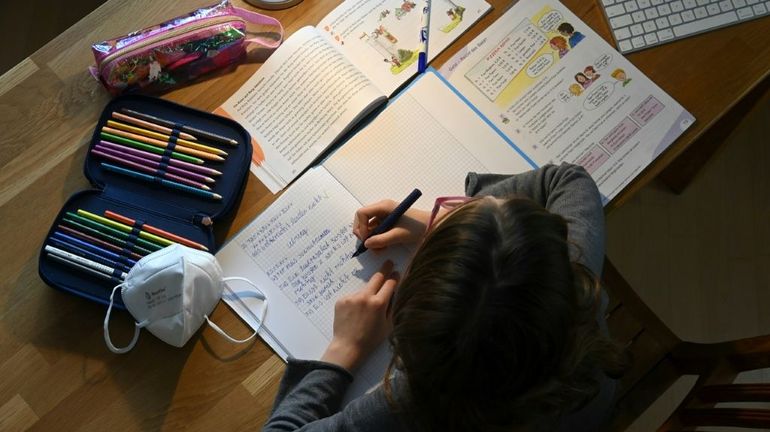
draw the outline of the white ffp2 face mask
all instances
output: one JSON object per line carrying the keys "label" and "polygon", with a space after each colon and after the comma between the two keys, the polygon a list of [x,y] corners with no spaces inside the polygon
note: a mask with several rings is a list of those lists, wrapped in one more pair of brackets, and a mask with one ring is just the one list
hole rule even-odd
{"label": "white ffp2 face mask", "polygon": [[[221,268],[212,254],[176,244],[143,257],[128,273],[124,282],[115,287],[110,298],[110,304],[104,320],[104,338],[109,349],[116,353],[126,353],[136,344],[141,327],[145,328],[165,342],[176,347],[182,347],[205,321],[216,331],[235,343],[246,343],[255,336],[259,328],[248,338],[241,340],[234,339],[209,320],[208,316],[213,310],[221,298],[224,289],[231,291],[225,282],[236,280],[246,282],[254,288],[256,297],[263,301],[261,313],[258,322],[261,327],[267,308],[267,302],[263,293],[251,282],[246,279],[237,277],[223,278]],[[109,334],[108,326],[115,293],[120,288],[124,304],[136,321],[134,336],[129,345],[123,348],[117,348],[112,344]]]}

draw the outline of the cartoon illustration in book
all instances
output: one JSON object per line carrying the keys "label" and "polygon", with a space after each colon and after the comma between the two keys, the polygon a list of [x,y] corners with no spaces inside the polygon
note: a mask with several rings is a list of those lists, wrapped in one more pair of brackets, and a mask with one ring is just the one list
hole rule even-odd
{"label": "cartoon illustration in book", "polygon": [[631,80],[632,79],[628,78],[624,70],[620,68],[616,68],[610,75],[617,80],[622,83],[622,86],[625,87]]}
{"label": "cartoon illustration in book", "polygon": [[563,36],[568,39],[569,47],[574,48],[581,40],[585,38],[583,34],[575,30],[573,26],[570,23],[564,22],[558,26],[557,31]]}
{"label": "cartoon illustration in book", "polygon": [[456,27],[462,22],[463,16],[465,9],[462,5],[457,4],[451,0],[446,0],[452,7],[446,11],[446,15],[449,17],[450,21],[448,24],[440,28],[441,32],[448,33]]}
{"label": "cartoon illustration in book", "polygon": [[597,80],[601,75],[597,73],[596,72],[595,68],[591,65],[584,67],[584,69],[583,74],[592,82]]}
{"label": "cartoon illustration in book", "polygon": [[389,31],[385,26],[379,25],[370,33],[364,33],[358,38],[365,42],[379,53],[382,57],[384,62],[390,64],[391,73],[398,74],[418,59],[418,50],[409,50],[396,47],[399,39]]}
{"label": "cartoon illustration in book", "polygon": [[327,26],[324,27],[324,30],[329,33],[332,38],[341,45],[345,45],[344,40],[340,35],[339,33],[335,33],[334,29],[327,25]]}
{"label": "cartoon illustration in book", "polygon": [[386,9],[382,11],[381,11],[378,17],[378,21],[382,21],[384,19],[390,14],[390,10]]}
{"label": "cartoon illustration in book", "polygon": [[572,95],[576,97],[581,95],[583,92],[583,87],[578,84],[574,83],[569,86],[569,90]]}
{"label": "cartoon illustration in book", "polygon": [[583,89],[588,88],[592,83],[592,81],[584,74],[580,72],[578,72],[574,77],[574,78],[577,82],[577,83],[581,85]]}
{"label": "cartoon illustration in book", "polygon": [[569,51],[568,44],[567,40],[563,37],[559,36],[554,36],[550,41],[550,47],[554,50],[558,52],[559,58],[563,58]]}
{"label": "cartoon illustration in book", "polygon": [[416,7],[416,3],[412,2],[408,0],[404,0],[401,6],[395,9],[395,17],[399,20],[414,9]]}

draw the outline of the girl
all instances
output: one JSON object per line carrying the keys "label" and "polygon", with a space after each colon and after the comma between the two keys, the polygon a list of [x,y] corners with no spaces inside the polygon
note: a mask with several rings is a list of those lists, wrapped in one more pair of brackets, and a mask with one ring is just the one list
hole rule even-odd
{"label": "girl", "polygon": [[[290,360],[265,430],[350,431],[482,431],[551,430],[592,431],[600,428],[611,408],[615,381],[625,365],[622,353],[608,338],[604,316],[607,300],[597,283],[604,256],[603,212],[598,191],[590,176],[580,167],[563,164],[512,176],[469,174],[466,180],[466,197],[438,198],[432,212],[413,209],[404,214],[396,228],[365,240],[369,249],[381,249],[396,244],[422,241],[397,290],[398,277],[388,262],[361,290],[336,302],[333,337],[321,361]],[[341,400],[352,377],[351,372],[388,334],[394,354],[382,386],[350,403],[340,411]],[[398,203],[384,200],[356,211],[353,232],[362,240]]]}

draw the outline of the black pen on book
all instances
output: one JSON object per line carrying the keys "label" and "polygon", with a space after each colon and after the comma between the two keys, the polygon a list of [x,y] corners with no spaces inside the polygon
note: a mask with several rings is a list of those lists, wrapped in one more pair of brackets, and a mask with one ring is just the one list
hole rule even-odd
{"label": "black pen on book", "polygon": [[[393,228],[399,219],[417,200],[423,193],[418,189],[414,189],[383,221],[375,230],[373,230],[367,238],[383,233]],[[354,258],[363,253],[368,249],[364,246],[365,240],[363,240],[351,258]]]}

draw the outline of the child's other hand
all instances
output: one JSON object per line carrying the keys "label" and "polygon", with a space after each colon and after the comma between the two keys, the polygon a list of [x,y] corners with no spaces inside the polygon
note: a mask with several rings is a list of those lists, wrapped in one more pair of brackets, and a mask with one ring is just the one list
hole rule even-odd
{"label": "child's other hand", "polygon": [[392,323],[389,307],[391,298],[398,282],[398,274],[393,271],[393,263],[388,259],[379,271],[375,273],[364,287],[357,291],[344,296],[337,300],[335,307],[333,329],[333,337],[326,350],[321,360],[338,365],[351,371],[357,368],[363,360],[367,358],[375,348],[382,343],[392,330]]}

